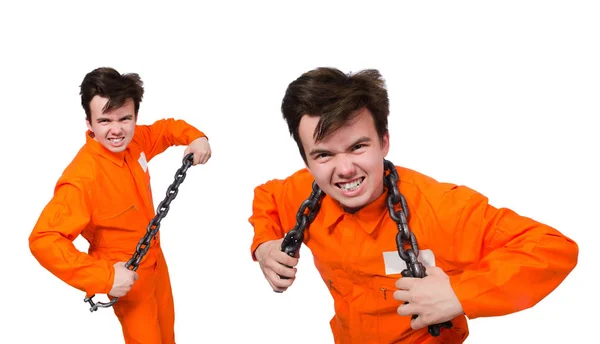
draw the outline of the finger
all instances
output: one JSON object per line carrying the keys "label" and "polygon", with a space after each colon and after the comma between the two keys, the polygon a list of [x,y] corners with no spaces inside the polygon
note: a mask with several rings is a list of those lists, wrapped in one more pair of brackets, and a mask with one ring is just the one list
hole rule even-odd
{"label": "finger", "polygon": [[206,162],[208,159],[208,155],[206,154],[202,154],[202,155],[199,160],[199,163],[202,164],[206,163]]}
{"label": "finger", "polygon": [[135,271],[133,277],[134,281],[137,281],[139,277],[139,276]]}
{"label": "finger", "polygon": [[410,298],[411,292],[406,290],[396,290],[393,294],[394,299],[401,301],[405,301],[406,302],[410,301]]}
{"label": "finger", "polygon": [[404,316],[411,316],[414,314],[418,314],[417,309],[414,304],[408,303],[407,304],[403,304],[398,307],[397,312],[399,315]]}
{"label": "finger", "polygon": [[411,289],[414,284],[417,280],[417,278],[405,277],[401,277],[403,278],[398,279],[395,284],[397,288],[403,290],[407,290]]}
{"label": "finger", "polygon": [[294,257],[290,257],[289,255],[284,252],[280,251],[276,251],[278,252],[275,252],[274,258],[278,263],[293,267],[297,265],[298,265],[299,259]]}
{"label": "finger", "polygon": [[289,288],[279,288],[275,286],[274,287],[271,283],[271,286],[274,292],[281,293],[287,290]]}
{"label": "finger", "polygon": [[424,316],[419,316],[415,319],[412,319],[411,322],[411,327],[413,330],[417,330],[425,327],[429,325],[425,320],[426,320]]}
{"label": "finger", "polygon": [[287,288],[280,288],[276,286],[268,279],[267,280],[268,282],[274,292],[278,292],[279,293],[283,292],[287,290]]}
{"label": "finger", "polygon": [[432,266],[430,267],[426,267],[426,275],[429,276],[444,275],[445,273],[442,269],[436,266]]}
{"label": "finger", "polygon": [[[279,287],[274,284],[269,277],[265,274],[265,276],[269,284],[274,292],[276,292],[280,293],[285,291],[289,288],[287,287]],[[276,280],[280,278],[275,274],[275,276]]]}
{"label": "finger", "polygon": [[269,281],[274,288],[281,289],[286,289],[290,286],[291,286],[293,282],[296,278],[292,277],[288,279],[281,279],[278,274],[274,271],[273,270],[269,270],[266,274]]}
{"label": "finger", "polygon": [[276,263],[275,263],[271,266],[268,267],[272,270],[278,275],[286,277],[291,278],[295,277],[296,273],[296,269],[295,268],[291,268],[282,264]]}

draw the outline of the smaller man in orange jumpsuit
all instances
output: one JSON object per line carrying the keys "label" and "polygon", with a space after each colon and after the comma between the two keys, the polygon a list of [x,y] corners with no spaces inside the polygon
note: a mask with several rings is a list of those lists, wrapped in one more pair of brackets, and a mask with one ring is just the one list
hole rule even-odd
{"label": "smaller man in orange jumpsuit", "polygon": [[[211,149],[205,134],[184,121],[170,118],[157,121],[150,125],[137,125],[138,113],[144,91],[142,82],[137,74],[121,74],[111,68],[98,68],[87,74],[80,87],[81,101],[85,111],[88,130],[85,135],[86,142],[65,170],[55,186],[53,197],[43,210],[29,238],[30,250],[41,265],[63,281],[91,296],[95,294],[108,294],[110,298],[119,297],[113,308],[122,326],[126,344],[175,344],[174,327],[174,306],[167,265],[160,246],[160,231],[155,235],[147,252],[135,272],[125,267],[125,263],[131,258],[139,242],[146,234],[148,225],[155,215],[148,162],[171,146],[188,145],[183,156],[193,153],[193,165],[206,163],[211,156]],[[72,243],[81,234],[90,244],[88,253],[79,252]]]}
{"label": "smaller man in orange jumpsuit", "polygon": [[[296,273],[298,242],[304,242],[311,251],[317,268],[334,301],[335,314],[330,323],[335,343],[462,343],[468,336],[467,318],[504,315],[532,307],[558,286],[576,265],[578,254],[577,244],[555,229],[507,209],[491,206],[483,195],[465,186],[439,182],[418,172],[385,161],[390,145],[390,135],[387,128],[389,104],[385,83],[377,70],[366,70],[349,76],[334,68],[318,68],[304,74],[290,84],[283,99],[282,112],[307,167],[282,180],[274,179],[256,187],[250,220],[255,230],[251,248],[252,259],[257,260],[272,290],[283,292],[293,284]],[[418,142],[404,143],[414,149]]]}

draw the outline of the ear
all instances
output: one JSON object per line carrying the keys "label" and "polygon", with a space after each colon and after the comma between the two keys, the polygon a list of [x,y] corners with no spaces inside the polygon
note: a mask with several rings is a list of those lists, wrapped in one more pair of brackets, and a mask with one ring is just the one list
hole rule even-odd
{"label": "ear", "polygon": [[389,131],[384,134],[381,144],[382,146],[382,152],[384,157],[386,157],[389,151],[390,146],[389,143]]}
{"label": "ear", "polygon": [[88,129],[92,132],[93,132],[93,130],[90,122],[86,117],[86,124]]}
{"label": "ear", "polygon": [[306,169],[312,174],[311,170],[307,162],[304,163]]}

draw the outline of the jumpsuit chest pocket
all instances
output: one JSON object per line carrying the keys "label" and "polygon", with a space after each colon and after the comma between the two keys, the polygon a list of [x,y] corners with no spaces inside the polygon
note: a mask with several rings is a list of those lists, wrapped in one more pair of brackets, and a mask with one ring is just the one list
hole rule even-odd
{"label": "jumpsuit chest pocket", "polygon": [[103,209],[99,209],[95,215],[94,224],[94,236],[91,248],[95,251],[102,251],[107,260],[125,261],[129,259],[136,248],[135,243],[140,240],[143,234],[138,227],[141,214],[137,207],[133,204],[125,204],[113,205]]}
{"label": "jumpsuit chest pocket", "polygon": [[140,240],[145,231],[145,226],[140,223],[142,215],[137,206],[133,204],[126,204],[114,205],[103,210],[99,210],[94,221],[96,232],[96,236],[94,240],[95,244],[103,246],[112,246],[119,243],[124,240]]}
{"label": "jumpsuit chest pocket", "polygon": [[134,217],[139,214],[137,207],[133,204],[124,203],[126,204],[112,205],[107,207],[103,209],[98,210],[96,217],[97,221],[97,225],[109,224],[114,222],[118,222],[122,225],[124,221],[128,220],[132,216]]}

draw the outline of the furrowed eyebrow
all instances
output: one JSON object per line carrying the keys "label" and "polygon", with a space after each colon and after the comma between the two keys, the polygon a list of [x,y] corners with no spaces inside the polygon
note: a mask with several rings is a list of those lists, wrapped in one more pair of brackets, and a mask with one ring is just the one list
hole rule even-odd
{"label": "furrowed eyebrow", "polygon": [[314,149],[310,151],[309,155],[312,156],[318,155],[324,153],[331,153],[330,151],[322,149]]}
{"label": "furrowed eyebrow", "polygon": [[[124,120],[129,120],[133,118],[133,115],[129,114],[124,116],[123,115],[120,119],[119,117],[119,121]],[[98,119],[97,117],[97,122],[106,121],[110,121],[110,118],[106,117],[99,117]]]}
{"label": "furrowed eyebrow", "polygon": [[[368,137],[365,136],[361,137],[355,141],[350,145],[349,146],[347,150],[350,150],[355,146],[362,143],[367,143],[373,141]],[[331,151],[323,149],[314,149],[309,152],[309,156],[313,157],[313,156],[325,153],[331,154]]]}
{"label": "furrowed eyebrow", "polygon": [[350,149],[355,146],[362,143],[367,143],[372,141],[371,138],[364,136],[358,139],[347,148]]}

